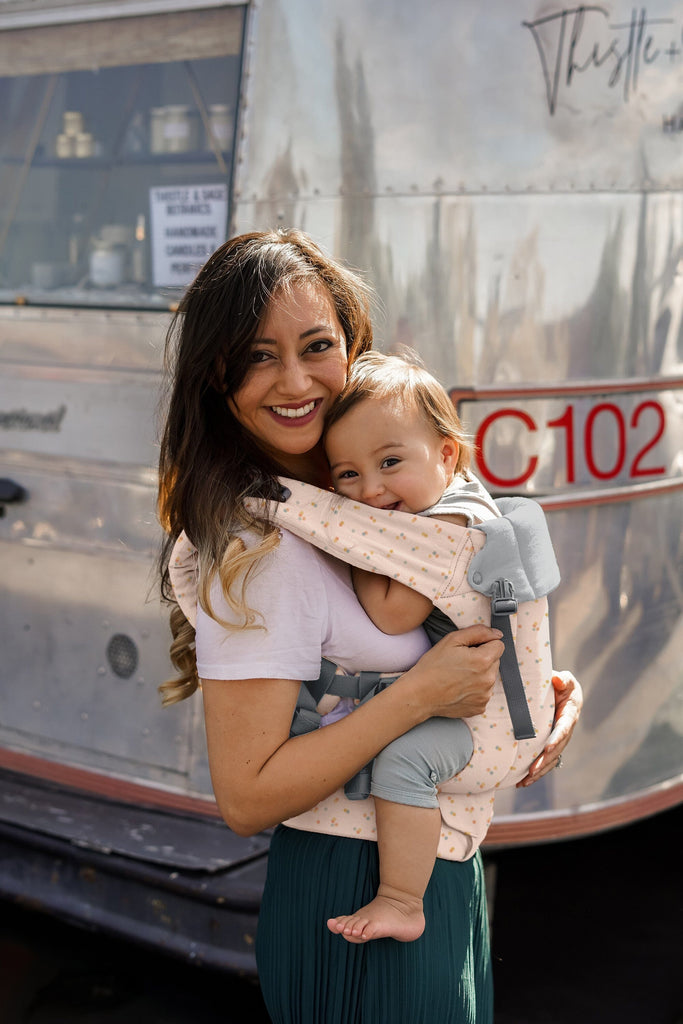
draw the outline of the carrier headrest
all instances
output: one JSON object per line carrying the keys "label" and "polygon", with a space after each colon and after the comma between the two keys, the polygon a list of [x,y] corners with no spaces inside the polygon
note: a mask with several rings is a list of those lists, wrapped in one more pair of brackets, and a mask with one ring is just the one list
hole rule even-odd
{"label": "carrier headrest", "polygon": [[495,499],[503,516],[472,527],[486,534],[486,544],[472,557],[467,576],[472,589],[491,597],[495,581],[504,578],[513,583],[515,599],[519,602],[531,601],[546,595],[559,586],[560,574],[543,510],[533,499],[518,497]]}

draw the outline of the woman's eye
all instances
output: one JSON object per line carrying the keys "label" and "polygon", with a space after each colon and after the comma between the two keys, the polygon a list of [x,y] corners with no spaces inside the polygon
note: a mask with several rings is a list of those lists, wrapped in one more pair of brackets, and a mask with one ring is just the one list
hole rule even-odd
{"label": "woman's eye", "polygon": [[381,468],[390,468],[400,463],[401,460],[397,457],[388,457],[382,461]]}
{"label": "woman's eye", "polygon": [[331,347],[332,343],[327,339],[318,339],[310,344],[306,351],[316,354],[325,351]]}
{"label": "woman's eye", "polygon": [[265,361],[270,358],[270,353],[265,350],[253,350],[250,355],[250,363],[261,363]]}

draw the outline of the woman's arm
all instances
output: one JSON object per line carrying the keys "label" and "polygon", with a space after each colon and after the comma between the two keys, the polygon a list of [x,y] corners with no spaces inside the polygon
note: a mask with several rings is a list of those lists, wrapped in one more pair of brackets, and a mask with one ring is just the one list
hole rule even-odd
{"label": "woman's arm", "polygon": [[467,717],[484,712],[494,684],[503,647],[498,631],[474,625],[445,637],[392,685],[339,722],[301,736],[289,738],[289,730],[299,688],[296,681],[279,679],[205,680],[202,685],[211,776],[218,807],[229,826],[240,835],[251,835],[304,811],[337,790],[393,739],[431,717]]}
{"label": "woman's arm", "polygon": [[569,742],[581,712],[583,701],[582,688],[570,671],[563,671],[553,675],[552,680],[555,691],[555,718],[552,732],[543,751],[530,766],[528,774],[517,784],[517,788],[531,785],[553,769],[557,767],[562,753]]}

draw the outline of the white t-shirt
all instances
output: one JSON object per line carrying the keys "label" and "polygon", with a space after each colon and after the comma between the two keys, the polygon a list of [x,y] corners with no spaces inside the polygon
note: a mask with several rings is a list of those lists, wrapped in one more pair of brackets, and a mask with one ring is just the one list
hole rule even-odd
{"label": "white t-shirt", "polygon": [[[389,636],[381,632],[366,615],[353,590],[349,567],[286,531],[282,531],[279,546],[263,558],[246,588],[246,602],[266,629],[227,630],[198,607],[196,637],[197,664],[200,679],[222,679],[277,678],[299,680],[319,678],[321,657],[329,659],[350,673],[362,671],[401,672],[413,666],[430,645],[425,632],[421,627],[406,634]],[[213,611],[228,621],[239,621],[224,600],[220,583],[216,579],[210,593]]]}

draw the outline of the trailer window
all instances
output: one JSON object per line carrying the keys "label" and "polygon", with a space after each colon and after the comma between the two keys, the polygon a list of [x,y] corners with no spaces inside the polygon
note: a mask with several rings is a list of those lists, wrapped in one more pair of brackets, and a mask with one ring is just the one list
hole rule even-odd
{"label": "trailer window", "polygon": [[201,265],[226,236],[243,39],[244,7],[230,7],[0,32],[0,108],[3,112],[0,130],[0,302],[129,308],[167,308],[176,302]]}

